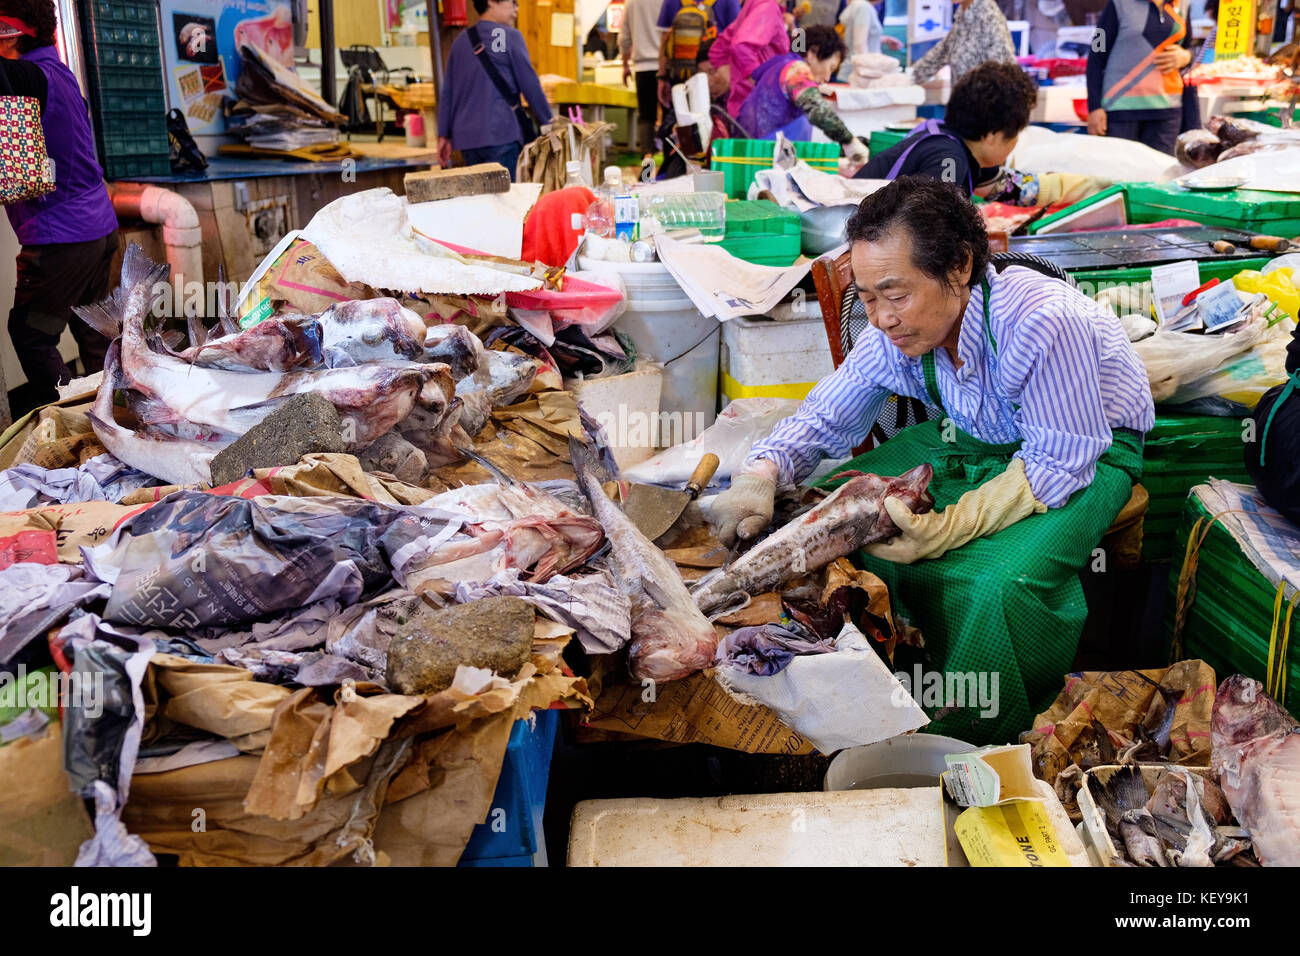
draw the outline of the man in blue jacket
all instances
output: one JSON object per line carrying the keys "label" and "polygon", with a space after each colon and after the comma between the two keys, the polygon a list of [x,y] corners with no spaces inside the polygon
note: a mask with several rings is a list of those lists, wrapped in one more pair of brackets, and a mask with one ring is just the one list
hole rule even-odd
{"label": "man in blue jacket", "polygon": [[440,166],[449,167],[453,149],[459,150],[467,165],[496,161],[507,168],[513,180],[530,119],[525,115],[520,93],[542,125],[550,123],[551,112],[531,61],[523,35],[513,26],[518,14],[518,0],[472,0],[480,20],[462,33],[452,44],[445,73],[438,122]]}

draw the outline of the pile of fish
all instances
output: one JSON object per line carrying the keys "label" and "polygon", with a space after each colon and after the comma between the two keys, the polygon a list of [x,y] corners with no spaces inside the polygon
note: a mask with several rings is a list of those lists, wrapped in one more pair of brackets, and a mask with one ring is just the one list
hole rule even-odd
{"label": "pile of fish", "polygon": [[1232,824],[1230,807],[1225,795],[1212,778],[1184,768],[1128,765],[1111,770],[1093,770],[1088,777],[1088,791],[1103,814],[1115,848],[1126,856],[1111,862],[1149,867],[1206,867],[1231,861],[1248,862],[1251,843],[1246,830]]}
{"label": "pile of fish", "polygon": [[337,409],[347,450],[359,453],[393,431],[422,454],[425,468],[461,459],[456,449],[484,427],[493,408],[510,403],[529,390],[538,364],[528,357],[487,351],[463,325],[427,325],[417,314],[386,298],[341,303],[318,315],[277,315],[243,331],[223,311],[219,336],[211,338],[199,320],[189,319],[188,343],[174,342],[152,319],[169,267],[152,263],[134,243],[124,257],[121,285],[106,302],[75,309],[82,319],[112,340],[101,385],[89,416],[98,439],[121,461],[173,484],[207,483],[211,458],[257,424],[293,394],[319,393]]}
{"label": "pile of fish", "polygon": [[1090,796],[1105,816],[1107,829],[1123,858],[1112,862],[1142,866],[1211,866],[1216,864],[1282,866],[1300,866],[1300,724],[1265,692],[1261,683],[1238,673],[1222,681],[1215,697],[1211,727],[1211,770],[1152,764],[1100,768],[1089,773],[1087,788]]}

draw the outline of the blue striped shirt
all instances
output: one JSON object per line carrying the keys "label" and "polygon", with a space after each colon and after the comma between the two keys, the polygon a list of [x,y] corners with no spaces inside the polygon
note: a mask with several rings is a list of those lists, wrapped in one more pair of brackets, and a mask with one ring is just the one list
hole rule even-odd
{"label": "blue striped shirt", "polygon": [[[963,366],[956,368],[946,349],[934,350],[938,391],[954,426],[982,441],[999,444],[1024,440],[1019,452],[1036,499],[1055,508],[1094,479],[1096,462],[1110,446],[1114,427],[1146,432],[1154,424],[1154,407],[1146,371],[1115,315],[1076,290],[1033,270],[1012,266],[1000,274],[988,268],[994,353],[983,328],[983,289],[974,288],[962,320],[957,350]],[[797,413],[779,423],[770,435],[753,446],[749,461],[764,458],[777,464],[781,483],[801,481],[826,456],[843,457],[864,440],[890,393],[929,401],[921,359],[906,357],[875,327],[866,328],[843,365],[812,389]]]}

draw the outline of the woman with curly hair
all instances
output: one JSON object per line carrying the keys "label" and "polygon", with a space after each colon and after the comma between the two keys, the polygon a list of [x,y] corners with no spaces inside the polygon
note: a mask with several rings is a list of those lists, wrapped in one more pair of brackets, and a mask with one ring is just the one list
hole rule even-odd
{"label": "woman with curly hair", "polygon": [[57,399],[56,385],[70,381],[71,373],[58,352],[58,340],[70,321],[86,373],[101,370],[108,341],[72,315],[72,308],[105,298],[110,288],[110,265],[118,246],[117,222],[98,161],[87,106],[73,74],[60,59],[55,44],[56,17],[53,0],[0,0],[0,54],[7,62],[35,65],[48,86],[41,119],[47,151],[54,164],[56,190],[40,198],[8,205],[5,210],[22,248],[17,259],[17,284],[7,327],[21,366],[31,386],[26,408],[14,408],[14,415]]}
{"label": "woman with curly hair", "polygon": [[1016,736],[1054,695],[1074,656],[1086,611],[1078,574],[1125,503],[1141,473],[1143,436],[1153,425],[1154,407],[1146,373],[1116,316],[1061,280],[1022,267],[994,268],[983,218],[960,188],[928,177],[903,177],[867,196],[845,226],[855,287],[869,322],[842,365],[810,392],[798,410],[755,446],[728,490],[715,499],[709,515],[725,545],[760,534],[773,521],[775,492],[803,481],[824,457],[843,457],[865,439],[890,394],[918,399],[938,409],[935,419],[906,429],[844,466],[858,472],[895,476],[928,462],[936,510],[915,514],[899,499],[885,498],[880,519],[901,532],[895,538],[867,546],[861,564],[886,582],[894,612],[920,628],[940,670],[994,674],[1000,681],[1000,702],[992,714],[961,707],[927,729],[977,743],[1003,742]]}

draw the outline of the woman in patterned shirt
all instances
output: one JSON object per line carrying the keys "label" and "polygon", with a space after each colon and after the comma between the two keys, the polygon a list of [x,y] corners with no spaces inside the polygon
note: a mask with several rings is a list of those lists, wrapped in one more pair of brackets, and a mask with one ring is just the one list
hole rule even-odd
{"label": "woman in patterned shirt", "polygon": [[953,85],[964,75],[988,61],[1015,62],[1015,48],[1004,16],[994,0],[962,0],[955,14],[952,30],[911,67],[915,83],[926,83],[945,65],[951,66]]}
{"label": "woman in patterned shirt", "polygon": [[806,29],[802,37],[807,52],[803,55],[791,53],[769,59],[753,72],[754,87],[737,112],[736,120],[750,137],[758,139],[770,138],[780,131],[789,139],[799,141],[809,140],[814,126],[845,148],[846,155],[855,163],[864,163],[868,155],[865,145],[851,133],[818,88],[833,77],[845,54],[845,46],[834,29],[826,26],[814,26]]}

